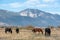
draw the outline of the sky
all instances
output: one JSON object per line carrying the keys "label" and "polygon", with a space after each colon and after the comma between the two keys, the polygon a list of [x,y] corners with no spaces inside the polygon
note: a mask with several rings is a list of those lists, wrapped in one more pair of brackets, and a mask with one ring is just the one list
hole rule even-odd
{"label": "sky", "polygon": [[37,9],[47,12],[54,14],[60,14],[60,0],[0,0],[0,9],[9,10],[10,11],[19,12],[20,11],[28,8]]}

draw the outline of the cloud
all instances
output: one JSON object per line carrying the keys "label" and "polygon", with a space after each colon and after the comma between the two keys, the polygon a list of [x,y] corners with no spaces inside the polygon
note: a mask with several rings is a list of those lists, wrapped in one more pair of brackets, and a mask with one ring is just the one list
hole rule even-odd
{"label": "cloud", "polygon": [[10,3],[9,6],[13,8],[18,8],[22,5],[19,3]]}
{"label": "cloud", "polygon": [[23,3],[17,2],[10,3],[6,4],[0,4],[0,6],[3,6],[11,8],[15,8],[26,7],[34,7],[38,4],[40,4],[39,0],[27,0],[27,1]]}
{"label": "cloud", "polygon": [[41,4],[41,1],[39,0],[28,0],[22,4],[24,5],[22,6],[33,8],[44,7],[48,6],[45,4]]}
{"label": "cloud", "polygon": [[54,2],[56,0],[43,0],[43,2],[49,3],[50,2]]}
{"label": "cloud", "polygon": [[15,10],[19,11],[26,8],[32,8],[41,9],[45,11],[47,10],[49,13],[49,9],[51,11],[57,8],[60,8],[60,4],[56,1],[58,0],[26,0],[26,1],[21,3],[19,2],[14,2],[6,4],[0,4],[0,8],[8,9],[14,11],[12,10],[16,11]]}
{"label": "cloud", "polygon": [[58,1],[59,0],[42,0],[42,3],[46,5],[48,6],[46,7],[53,8],[60,7]]}
{"label": "cloud", "polygon": [[25,2],[24,1],[23,5],[30,6],[34,6],[38,4],[40,4],[39,0],[29,0]]}
{"label": "cloud", "polygon": [[0,6],[3,6],[13,8],[19,8],[21,5],[21,3],[17,2],[13,3],[11,3],[5,4],[0,4]]}
{"label": "cloud", "polygon": [[4,7],[8,5],[6,4],[0,4],[0,8],[2,6],[3,7],[4,5]]}
{"label": "cloud", "polygon": [[58,0],[42,0],[44,1],[38,0],[29,0],[23,3],[23,5],[27,7],[38,8],[53,8],[60,7],[57,1]]}
{"label": "cloud", "polygon": [[40,4],[35,7],[37,7],[44,8],[49,6],[46,4]]}
{"label": "cloud", "polygon": [[[28,0],[22,3],[18,2],[16,2],[5,4],[1,4],[1,6],[3,6],[11,8],[20,8],[24,7],[29,8],[44,8],[42,7],[46,8],[44,7],[49,7],[49,3],[47,4],[41,3],[43,1],[40,0]],[[53,2],[55,0],[43,0],[44,3],[45,2]],[[51,4],[50,3],[50,5],[51,5]]]}
{"label": "cloud", "polygon": [[56,12],[50,12],[53,14],[59,14],[60,16],[60,12],[54,11]]}
{"label": "cloud", "polygon": [[45,11],[52,14],[59,14],[60,16],[60,12],[58,11]]}

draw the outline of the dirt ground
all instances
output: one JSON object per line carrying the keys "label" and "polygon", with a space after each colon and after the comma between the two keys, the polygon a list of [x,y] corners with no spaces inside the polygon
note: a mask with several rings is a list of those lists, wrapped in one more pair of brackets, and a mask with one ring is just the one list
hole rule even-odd
{"label": "dirt ground", "polygon": [[[51,36],[45,36],[43,33],[43,36],[40,32],[40,34],[36,33],[34,33],[30,30],[26,29],[22,29],[18,30],[20,31],[18,34],[16,33],[14,28],[12,29],[13,33],[12,34],[8,32],[6,35],[5,30],[4,28],[0,28],[0,40],[60,40],[60,28],[55,28],[51,29]],[[43,30],[44,32],[44,29]]]}

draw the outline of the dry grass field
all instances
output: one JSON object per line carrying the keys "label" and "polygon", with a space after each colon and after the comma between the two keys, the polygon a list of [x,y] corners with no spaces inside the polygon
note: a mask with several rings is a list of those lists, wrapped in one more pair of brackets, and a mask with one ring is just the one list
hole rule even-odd
{"label": "dry grass field", "polygon": [[[4,28],[0,28],[0,40],[60,40],[60,28],[55,28],[51,29],[52,33],[51,31],[51,36],[45,36],[43,33],[43,36],[40,32],[40,34],[34,33],[30,30],[22,28],[21,30],[20,28],[20,32],[18,34],[15,32],[15,28],[12,28],[13,33],[12,34],[8,32],[6,35],[5,30]],[[43,30],[44,30],[44,29],[43,28]]]}

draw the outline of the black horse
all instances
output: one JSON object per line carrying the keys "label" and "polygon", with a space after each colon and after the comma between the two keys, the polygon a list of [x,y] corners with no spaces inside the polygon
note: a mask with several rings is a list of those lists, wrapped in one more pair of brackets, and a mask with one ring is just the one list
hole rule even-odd
{"label": "black horse", "polygon": [[12,33],[12,29],[10,28],[5,28],[5,33],[9,32]]}
{"label": "black horse", "polygon": [[45,28],[45,36],[50,36],[51,34],[51,29],[49,28]]}
{"label": "black horse", "polygon": [[19,33],[19,28],[16,28],[16,33]]}

